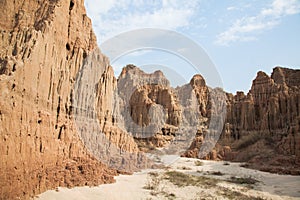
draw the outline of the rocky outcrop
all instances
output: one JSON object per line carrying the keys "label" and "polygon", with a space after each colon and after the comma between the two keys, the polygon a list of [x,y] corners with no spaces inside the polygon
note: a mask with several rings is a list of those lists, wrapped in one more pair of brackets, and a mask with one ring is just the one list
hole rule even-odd
{"label": "rocky outcrop", "polygon": [[[78,113],[87,116],[88,111],[97,110],[99,125],[107,137],[109,142],[130,152],[137,152],[137,147],[131,136],[117,127],[113,106],[110,102],[113,97],[113,92],[116,87],[116,80],[113,75],[108,59],[98,50],[95,36],[92,30],[91,22],[84,9],[83,0],[53,1],[43,0],[45,1],[1,1],[0,5],[2,9],[0,16],[0,92],[0,151],[1,155],[0,164],[0,199],[25,199],[51,188],[63,186],[95,185],[112,182],[117,170],[112,170],[94,158],[94,153],[82,142],[86,142],[78,132],[78,124],[74,118],[78,119]],[[96,58],[101,74],[96,78],[98,90],[94,99],[97,99],[97,103],[88,107],[79,99],[90,98],[80,93],[83,85],[76,85],[79,72],[85,71],[81,67],[88,64],[87,59],[92,56]],[[90,129],[88,125],[84,128]],[[82,108],[86,109],[83,113]]]}
{"label": "rocky outcrop", "polygon": [[[227,93],[227,113],[221,137],[214,149],[204,159],[225,160],[248,162],[248,166],[272,172],[283,173],[299,174],[300,156],[300,132],[299,127],[300,119],[299,115],[300,93],[300,83],[299,78],[300,74],[300,70],[295,70],[279,67],[275,67],[270,78],[265,72],[258,72],[257,76],[254,80],[250,91],[246,95],[242,92],[238,92],[234,95]],[[208,131],[198,130],[197,135],[188,150],[183,155],[189,157],[197,157],[203,143],[205,134],[206,136]],[[206,103],[206,107],[208,111],[208,121],[211,121],[210,99]],[[206,93],[201,96],[207,97]],[[210,93],[214,90],[210,90]]]}
{"label": "rocky outcrop", "polygon": [[[205,141],[202,146],[208,149],[217,142],[215,135],[217,128],[223,129],[221,125],[220,128],[216,122],[223,121],[215,118],[223,112],[217,110],[219,98],[219,89],[213,90],[206,86],[204,78],[200,75],[196,75],[191,79],[190,83],[180,87],[174,88],[170,87],[169,83],[160,70],[148,75],[133,65],[127,65],[122,71],[118,80],[118,90],[120,98],[122,113],[124,117],[124,126],[127,131],[133,134],[141,150],[148,152],[156,148],[161,148],[164,153],[182,154],[188,149],[193,139],[200,130],[204,130],[208,133],[205,137]],[[203,154],[210,153],[203,149]],[[198,155],[198,150],[192,153]]]}
{"label": "rocky outcrop", "polygon": [[[178,149],[185,149],[184,145],[175,142],[179,140],[186,144],[190,144],[182,155],[189,157],[200,157],[206,159],[250,162],[253,167],[275,172],[298,174],[298,167],[300,163],[300,143],[299,136],[300,112],[299,108],[300,98],[300,70],[295,70],[278,67],[274,68],[272,75],[270,76],[263,72],[258,72],[256,77],[248,94],[239,91],[234,95],[225,92],[219,88],[212,89],[207,86],[204,79],[201,75],[195,75],[189,84],[173,89],[169,85],[165,77],[158,72],[147,74],[133,66],[127,66],[120,75],[118,82],[120,95],[123,100],[122,91],[123,86],[130,83],[131,92],[124,92],[130,95],[128,107],[130,111],[128,116],[141,131],[148,129],[142,127],[149,125],[150,119],[154,119],[157,129],[147,130],[151,133],[138,141],[140,148],[148,151],[153,148],[170,146],[174,143]],[[173,134],[167,135],[161,130],[170,125],[177,127]],[[162,112],[156,110],[153,115],[149,115],[151,106],[161,105]],[[126,124],[129,131],[137,131]],[[153,81],[149,85],[148,79]],[[282,170],[283,165],[287,166]]]}
{"label": "rocky outcrop", "polygon": [[130,111],[132,120],[139,126],[145,126],[150,124],[149,114],[149,110],[152,104],[160,104],[166,111],[166,123],[171,125],[178,126],[180,121],[180,109],[178,103],[177,103],[173,93],[168,88],[164,88],[159,85],[145,85],[137,88],[133,93],[130,99],[129,104],[131,109]]}
{"label": "rocky outcrop", "polygon": [[[298,173],[296,168],[299,164],[300,145],[299,136],[299,97],[300,93],[299,70],[293,70],[279,67],[275,67],[271,77],[263,72],[259,72],[253,82],[251,89],[247,95],[240,91],[233,95],[225,92],[219,88],[212,89],[207,86],[204,79],[201,75],[194,75],[189,84],[173,89],[169,84],[166,78],[159,71],[152,74],[146,74],[135,66],[129,65],[123,69],[118,81],[118,90],[121,98],[123,115],[127,120],[124,124],[128,132],[138,133],[135,137],[141,150],[146,151],[157,148],[167,148],[167,152],[180,153],[173,149],[188,149],[181,155],[189,157],[200,157],[204,159],[223,160],[231,160],[255,163],[257,168],[262,166],[266,170],[268,166],[272,166],[269,171],[282,171],[277,160],[285,158],[288,164],[292,162],[283,173]],[[169,126],[174,126],[172,134],[165,134],[164,129]],[[151,128],[151,119],[154,123]]]}
{"label": "rocky outcrop", "polygon": [[[208,113],[207,109],[209,100],[209,88],[208,88],[204,79],[201,75],[197,74],[191,79],[190,84],[190,85],[195,93],[197,100],[199,108],[200,114],[201,112],[201,116],[206,117],[207,117]],[[183,97],[180,99],[184,99]]]}
{"label": "rocky outcrop", "polygon": [[[120,170],[134,170],[148,164],[146,159],[139,151],[134,137],[155,147],[168,147],[165,152],[180,153],[189,148],[189,156],[198,157],[198,151],[216,143],[216,133],[224,119],[220,114],[223,109],[223,91],[207,87],[204,78],[199,75],[194,76],[189,84],[173,89],[160,70],[148,75],[130,64],[124,68],[118,80],[114,78],[112,69],[107,58],[97,48],[96,39],[91,27],[91,20],[86,16],[82,0],[58,1],[1,1],[0,28],[0,92],[0,170],[0,199],[27,198],[51,188],[63,186],[95,185],[112,182],[117,172],[107,166]],[[259,72],[249,93],[227,94],[227,116],[222,138],[214,151],[208,154],[207,159],[224,159],[244,161],[255,163],[265,162],[269,166],[289,163],[290,168],[283,173],[296,173],[299,165],[300,141],[299,133],[300,121],[299,70],[293,70],[277,67],[270,77],[263,72]],[[100,164],[99,159],[105,163]]]}
{"label": "rocky outcrop", "polygon": [[[253,131],[258,132],[262,135],[269,135],[282,141],[285,137],[296,136],[299,131],[299,117],[300,109],[299,111],[300,84],[299,80],[300,70],[293,70],[284,68],[276,67],[270,77],[263,72],[258,72],[257,76],[254,80],[251,89],[247,95],[245,95],[241,92],[237,93],[237,95],[233,96],[229,94],[228,103],[228,110],[227,121],[229,128],[230,135],[236,139],[247,135]],[[299,156],[299,147],[297,142],[295,140],[295,144],[286,148],[279,144],[278,149],[281,153],[292,154]]]}
{"label": "rocky outcrop", "polygon": [[[208,87],[205,82],[204,78],[200,75],[195,75],[191,80],[189,85],[182,86],[179,90],[179,94],[181,94],[183,101],[182,103],[190,101],[195,105],[185,111],[185,115],[189,116],[191,112],[194,117],[189,121],[197,122],[196,124],[190,123],[191,125],[195,127],[194,130],[196,134],[193,140],[187,150],[181,155],[187,157],[197,157],[203,159],[212,159],[214,160],[219,159],[220,156],[217,151],[213,149],[217,142],[220,136],[220,134],[223,128],[223,123],[225,119],[226,111],[226,98],[225,93],[222,89],[218,88],[213,89]],[[186,95],[186,92],[182,92],[182,88],[184,88],[187,87],[196,95]]]}
{"label": "rocky outcrop", "polygon": [[180,120],[180,114],[178,104],[174,92],[170,89],[169,82],[164,76],[161,71],[157,71],[152,74],[148,74],[133,65],[127,65],[122,71],[118,79],[118,85],[117,83],[119,99],[120,112],[123,117],[123,121],[121,123],[125,129],[136,137],[149,137],[161,130],[162,126],[166,123],[171,125],[178,124]]}
{"label": "rocky outcrop", "polygon": [[[270,77],[263,72],[258,72],[256,77],[253,81],[251,89],[247,95],[239,91],[235,96],[228,94],[227,122],[224,135],[227,139],[231,138],[231,145],[237,150],[236,160],[241,161],[248,161],[255,160],[256,164],[263,166],[270,165],[274,162],[278,166],[279,162],[275,162],[277,158],[279,156],[284,156],[294,164],[290,165],[291,169],[291,173],[295,173],[293,167],[299,166],[300,156],[300,131],[299,127],[300,121],[300,82],[299,78],[300,74],[300,70],[295,70],[279,67],[275,67]],[[243,154],[243,149],[249,149],[249,146],[254,145],[262,140],[267,144],[260,147],[271,153],[269,158],[259,159],[263,153],[253,150],[247,155]]]}
{"label": "rocky outcrop", "polygon": [[78,74],[75,84],[73,105],[75,109],[74,113],[74,117],[80,137],[89,151],[99,160],[112,168],[127,172],[136,170],[141,167],[145,167],[147,163],[146,157],[140,152],[132,136],[127,133],[123,126],[124,122],[120,114],[119,103],[119,99],[116,86],[116,80],[113,75],[113,71],[111,67],[105,68],[100,68],[103,59],[99,55],[98,53],[92,53],[85,61],[83,66]]}
{"label": "rocky outcrop", "polygon": [[170,86],[169,82],[165,77],[161,71],[157,71],[149,75],[133,65],[127,65],[122,71],[119,77],[117,86],[120,112],[123,117],[119,122],[119,126],[124,128],[127,132],[133,135],[139,147],[139,149],[145,152],[153,149],[157,147],[163,147],[170,144],[174,137],[175,131],[181,120],[181,112],[175,92]]}

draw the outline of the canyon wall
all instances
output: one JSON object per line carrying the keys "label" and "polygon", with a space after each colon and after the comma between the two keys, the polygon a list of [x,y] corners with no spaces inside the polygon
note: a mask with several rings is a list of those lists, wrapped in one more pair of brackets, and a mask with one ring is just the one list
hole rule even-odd
{"label": "canyon wall", "polygon": [[[253,163],[265,162],[264,167],[272,165],[281,166],[286,163],[291,167],[285,173],[297,173],[297,168],[300,164],[300,116],[300,75],[299,71],[277,67],[270,77],[263,72],[259,72],[248,94],[239,92],[235,95],[227,94],[219,89],[212,89],[207,86],[203,77],[195,74],[189,84],[173,89],[160,70],[148,75],[132,65],[125,67],[117,81],[108,60],[97,47],[96,38],[92,30],[91,21],[86,15],[83,0],[60,1],[56,0],[28,1],[11,1],[5,0],[0,2],[2,10],[0,17],[0,89],[1,93],[0,100],[0,199],[27,199],[46,190],[62,186],[96,185],[113,182],[113,176],[117,174],[117,170],[131,171],[149,164],[144,155],[139,152],[138,146],[164,147],[169,146],[165,153],[178,153],[197,158],[204,141],[209,138],[210,144],[216,142],[214,135],[219,126],[211,122],[222,122],[226,118],[218,115],[223,108],[224,95],[227,96],[227,115],[222,135],[215,149],[207,155],[206,159],[223,159],[243,161],[249,161]],[[111,158],[112,150],[117,157]]]}
{"label": "canyon wall", "polygon": [[124,119],[124,126],[128,132],[130,132],[137,137],[149,137],[160,131],[162,127],[166,124],[173,126],[177,126],[181,120],[181,113],[175,92],[171,88],[169,82],[161,71],[156,71],[152,74],[148,74],[139,69],[139,68],[132,65],[128,65],[123,68],[122,72],[118,80],[118,91],[120,99],[120,112]]}
{"label": "canyon wall", "polygon": [[[256,77],[253,81],[250,91],[245,96],[244,92],[238,92],[234,95],[226,92],[226,103],[227,107],[226,112],[226,118],[221,136],[213,150],[205,157],[206,159],[221,160],[227,160],[244,162],[248,162],[248,166],[259,169],[279,173],[296,174],[300,174],[299,166],[300,166],[300,102],[300,70],[296,70],[279,67],[275,67],[270,77],[264,72],[258,72]],[[197,157],[205,136],[208,132],[199,130],[190,148],[182,155],[190,157]],[[208,111],[210,111],[210,97],[205,105]],[[200,98],[197,96],[200,102],[206,102]],[[207,116],[210,121],[211,116]],[[199,96],[208,96],[204,94]],[[210,90],[209,94],[214,91]]]}
{"label": "canyon wall", "polygon": [[97,48],[96,38],[92,30],[91,21],[86,14],[83,0],[60,1],[56,0],[28,1],[13,1],[5,0],[0,2],[1,11],[0,18],[0,92],[0,150],[1,154],[0,165],[0,199],[26,199],[47,190],[62,186],[97,185],[103,183],[111,183],[117,171],[109,168],[97,160],[83,142],[74,119],[77,113],[85,113],[79,111],[81,107],[86,109],[86,105],[74,104],[74,99],[84,96],[74,89],[78,76],[84,64],[88,65],[87,59],[92,56],[96,59],[97,68],[101,69],[101,73],[98,78],[96,97],[97,101],[92,109],[96,109],[99,124],[109,141],[129,152],[138,152],[137,147],[131,136],[116,126],[114,114],[114,107],[110,102],[113,98],[116,82],[108,60]]}
{"label": "canyon wall", "polygon": [[[300,164],[300,85],[300,70],[296,70],[278,67],[275,67],[270,77],[265,72],[258,72],[256,77],[253,81],[251,89],[246,96],[243,92],[239,92],[235,95],[227,94],[228,98],[227,115],[225,128],[223,136],[223,142],[233,147],[235,152],[234,160],[241,161],[249,161],[265,170],[285,173],[300,173],[297,169]],[[271,169],[270,165],[274,165],[276,169]]]}
{"label": "canyon wall", "polygon": [[[263,72],[258,72],[250,90],[246,96],[243,92],[238,92],[234,95],[225,92],[219,88],[212,89],[206,85],[205,80],[201,75],[195,75],[188,84],[173,89],[162,73],[158,71],[148,75],[134,66],[130,65],[124,68],[118,80],[118,88],[121,99],[130,103],[120,106],[128,109],[125,126],[128,132],[140,133],[134,137],[142,151],[150,151],[158,147],[167,150],[163,153],[180,153],[184,156],[191,157],[200,157],[206,159],[239,161],[248,162],[249,166],[263,170],[279,173],[299,174],[300,156],[300,107],[300,70],[296,70],[279,67],[275,67],[271,76]],[[151,109],[155,111],[151,115]],[[151,126],[151,119],[154,125]],[[190,144],[186,148],[185,144]]]}
{"label": "canyon wall", "polygon": [[[206,139],[201,146],[203,154],[207,154],[208,149],[217,142],[218,137],[217,132],[222,130],[223,126],[222,122],[225,118],[225,109],[226,104],[225,93],[219,89],[212,89],[207,86],[204,78],[200,75],[195,75],[188,84],[176,88],[172,88],[169,82],[160,70],[147,74],[134,65],[127,65],[122,71],[118,79],[118,89],[121,105],[120,103],[121,114],[124,118],[124,126],[127,131],[132,133],[141,150],[149,152],[155,151],[158,146],[163,153],[172,154],[184,154],[189,147],[196,135],[204,131],[209,134],[204,135]],[[190,156],[197,157],[199,149],[194,148]]]}

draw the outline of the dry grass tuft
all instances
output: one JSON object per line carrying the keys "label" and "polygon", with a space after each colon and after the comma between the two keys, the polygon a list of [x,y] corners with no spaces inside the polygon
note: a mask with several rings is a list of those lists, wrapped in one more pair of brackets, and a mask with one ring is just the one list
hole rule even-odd
{"label": "dry grass tuft", "polygon": [[199,160],[198,160],[194,162],[195,166],[203,166],[205,164]]}
{"label": "dry grass tuft", "polygon": [[225,174],[219,171],[207,171],[209,172],[205,172],[209,175],[222,176]]}
{"label": "dry grass tuft", "polygon": [[170,171],[165,173],[165,179],[166,179],[175,185],[179,187],[192,186],[203,186],[212,187],[217,185],[218,180],[211,178],[200,176],[195,176],[179,172],[175,171]]}
{"label": "dry grass tuft", "polygon": [[229,182],[238,184],[242,184],[253,185],[259,182],[259,181],[251,177],[237,177],[233,176],[227,181]]}

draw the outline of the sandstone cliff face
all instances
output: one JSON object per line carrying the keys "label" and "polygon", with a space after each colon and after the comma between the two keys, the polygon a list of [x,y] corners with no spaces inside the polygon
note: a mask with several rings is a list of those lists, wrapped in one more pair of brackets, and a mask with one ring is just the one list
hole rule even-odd
{"label": "sandstone cliff face", "polygon": [[[150,120],[148,116],[149,114],[149,110],[152,104],[161,104],[166,111],[166,123],[172,125],[177,126],[180,121],[180,109],[178,104],[174,98],[174,94],[168,88],[164,88],[158,85],[145,85],[136,89],[131,96],[129,104],[131,108],[130,112],[132,113],[132,120],[140,126],[150,125]],[[140,100],[143,99],[143,101]]]}
{"label": "sandstone cliff face", "polygon": [[96,38],[93,33],[90,19],[86,15],[82,0],[59,1],[55,0],[51,1],[46,0],[42,1],[1,1],[0,28],[1,39],[0,44],[0,89],[1,93],[0,100],[0,150],[1,154],[0,165],[0,199],[27,198],[51,188],[59,186],[96,185],[102,183],[112,182],[116,171],[109,169],[98,161],[90,154],[77,133],[77,126],[73,120],[78,108],[74,107],[74,102],[75,95],[80,95],[78,91],[74,91],[74,84],[85,59],[93,53],[97,60],[102,73],[98,78],[97,104],[93,105],[98,109],[100,126],[111,141],[131,152],[136,152],[137,148],[131,137],[122,132],[114,125],[113,106],[108,104],[113,95],[110,91],[114,91],[116,84],[108,59],[97,50]]}
{"label": "sandstone cliff face", "polygon": [[73,103],[74,109],[74,120],[76,123],[79,135],[85,146],[96,158],[110,167],[119,170],[129,172],[133,171],[141,167],[145,167],[147,163],[146,157],[140,152],[132,136],[128,134],[122,125],[123,123],[119,108],[119,99],[116,86],[116,80],[113,75],[113,71],[111,67],[103,68],[100,67],[106,58],[102,56],[97,51],[89,55],[80,71],[75,82]]}
{"label": "sandstone cliff face", "polygon": [[[173,92],[170,89],[169,82],[163,75],[161,71],[157,71],[152,74],[148,74],[133,65],[127,65],[122,71],[118,79],[117,87],[118,91],[120,112],[123,118],[120,122],[120,127],[124,127],[129,132],[138,137],[147,137],[152,135],[161,129],[167,119],[171,123],[177,123],[179,117],[175,113],[178,108],[176,102]],[[170,115],[163,113],[167,109],[171,111],[167,111]]]}
{"label": "sandstone cliff face", "polygon": [[[218,97],[218,90],[209,89],[206,85],[204,78],[200,75],[196,75],[191,79],[190,83],[180,87],[174,88],[170,87],[169,82],[161,72],[157,71],[151,74],[147,74],[136,67],[132,65],[128,65],[123,69],[118,81],[118,90],[121,100],[121,112],[124,117],[124,126],[127,131],[133,134],[140,148],[144,151],[149,151],[158,147],[163,148],[164,153],[183,154],[190,145],[196,134],[205,130],[208,134],[205,135],[205,142],[200,145],[204,154],[210,153],[203,149],[207,149],[216,142],[215,137],[216,128],[222,129],[222,127],[211,121],[222,121],[215,118],[217,114],[221,114],[214,108],[218,107],[217,102],[221,100],[214,97]],[[198,156],[199,149],[194,148],[189,150],[194,152],[191,155]],[[209,117],[215,120],[209,120]]]}
{"label": "sandstone cliff face", "polygon": [[[189,84],[173,89],[169,85],[165,77],[159,71],[152,74],[146,74],[134,66],[126,66],[120,76],[118,82],[118,89],[122,100],[130,103],[122,104],[123,108],[128,108],[128,114],[126,118],[132,120],[124,122],[128,132],[139,133],[150,133],[143,135],[135,135],[140,148],[147,151],[157,147],[165,148],[167,153],[180,153],[174,150],[173,146],[180,150],[187,149],[185,152],[181,152],[183,156],[217,160],[230,160],[248,162],[256,168],[274,172],[299,174],[300,156],[299,126],[300,122],[299,98],[300,92],[300,71],[276,67],[270,77],[265,72],[258,72],[256,77],[248,94],[238,91],[236,95],[229,94],[218,88],[212,89],[207,86],[204,79],[201,75],[195,75]],[[156,127],[147,129],[153,119]],[[150,114],[152,109],[155,114]],[[177,141],[183,141],[184,145]]]}
{"label": "sandstone cliff face", "polygon": [[178,129],[178,127],[182,121],[181,111],[181,107],[177,98],[176,91],[170,87],[169,81],[165,77],[161,71],[157,71],[149,75],[133,65],[128,65],[123,68],[118,80],[118,92],[120,99],[120,112],[123,117],[123,127],[134,136],[139,145],[141,150],[147,151],[156,147],[164,147],[170,144],[174,139],[175,133]]}
{"label": "sandstone cliff face", "polygon": [[[207,108],[209,100],[209,88],[208,88],[204,79],[200,74],[196,75],[191,79],[190,84],[196,95],[197,101],[198,101],[199,109],[201,113],[201,115],[205,117],[208,115]],[[184,99],[183,97],[182,99]]]}
{"label": "sandstone cliff face", "polygon": [[[205,157],[206,159],[221,160],[230,160],[248,162],[250,167],[278,173],[284,173],[299,174],[300,156],[300,134],[299,125],[300,121],[299,109],[300,83],[299,79],[300,75],[300,70],[295,70],[278,67],[275,67],[270,78],[265,72],[258,72],[256,77],[253,81],[251,89],[247,95],[242,92],[238,92],[234,95],[227,93],[226,95],[227,113],[221,137],[214,149]],[[204,130],[198,130],[196,136],[189,149],[182,155],[190,157],[199,157],[198,153],[203,144],[204,138],[209,132],[204,128]],[[205,104],[208,111],[208,121],[211,121],[211,103],[210,99]],[[207,97],[205,93],[199,96]],[[214,90],[210,90],[210,94]],[[205,102],[203,99],[199,101]]]}
{"label": "sandstone cliff face", "polygon": [[[191,112],[194,116],[191,121],[198,122],[196,125],[191,123],[194,127],[193,131],[196,133],[195,137],[192,142],[188,149],[181,155],[188,157],[196,157],[204,159],[211,159],[215,160],[217,158],[217,154],[215,150],[211,151],[220,137],[220,133],[223,128],[223,123],[225,119],[226,111],[226,98],[225,93],[222,89],[218,88],[213,89],[208,87],[205,82],[205,79],[200,75],[195,75],[191,80],[189,84],[179,88],[179,93],[184,102],[188,101],[195,102],[191,109],[186,110],[187,117]],[[182,93],[182,88],[188,87],[195,94],[194,96],[186,95],[186,91]],[[198,112],[195,116],[195,111]],[[195,97],[196,101],[194,99]]]}
{"label": "sandstone cliff face", "polygon": [[[1,38],[0,43],[0,156],[0,199],[28,198],[45,190],[59,186],[95,185],[112,181],[117,172],[98,162],[99,158],[109,164],[121,162],[122,166],[113,166],[120,170],[133,169],[145,165],[146,158],[140,154],[132,135],[139,138],[145,133],[153,137],[152,143],[154,147],[164,147],[170,145],[169,152],[178,153],[177,149],[187,149],[192,142],[188,156],[197,157],[205,138],[211,142],[215,142],[214,134],[218,128],[218,124],[211,123],[224,120],[216,115],[223,109],[223,91],[208,88],[203,77],[196,75],[189,84],[175,89],[171,88],[168,81],[160,71],[148,75],[132,65],[125,67],[117,81],[114,77],[108,59],[97,49],[96,40],[91,27],[91,22],[85,13],[82,0],[59,1],[55,0],[45,1],[1,1],[0,28]],[[206,159],[226,159],[258,162],[264,152],[262,147],[268,146],[269,155],[283,155],[269,161],[278,165],[289,162],[293,166],[299,166],[300,148],[300,107],[299,70],[293,70],[277,67],[270,77],[263,72],[259,72],[249,93],[227,94],[227,117],[222,137],[216,149],[208,155]],[[77,79],[90,68],[98,68],[97,74],[89,71],[87,78]],[[110,156],[110,151],[116,151],[116,155],[123,155],[113,160]],[[105,137],[93,133],[99,128]],[[93,85],[85,84],[93,78]],[[103,143],[105,148],[99,148]]]}
{"label": "sandstone cliff face", "polygon": [[[300,70],[295,70],[278,67],[275,67],[270,78],[265,72],[258,72],[256,77],[253,81],[251,89],[247,95],[239,91],[235,96],[228,94],[228,106],[225,133],[223,135],[236,141],[231,141],[232,146],[237,148],[235,159],[241,161],[250,161],[247,159],[252,159],[257,162],[262,155],[255,149],[250,150],[251,154],[245,155],[242,149],[263,140],[268,143],[262,146],[267,149],[273,154],[268,158],[261,159],[261,162],[270,163],[275,163],[280,164],[274,154],[284,155],[289,161],[295,164],[292,166],[299,166],[300,156],[300,132],[299,128],[300,118],[300,112],[299,108],[300,102]],[[291,168],[291,173],[295,173]]]}

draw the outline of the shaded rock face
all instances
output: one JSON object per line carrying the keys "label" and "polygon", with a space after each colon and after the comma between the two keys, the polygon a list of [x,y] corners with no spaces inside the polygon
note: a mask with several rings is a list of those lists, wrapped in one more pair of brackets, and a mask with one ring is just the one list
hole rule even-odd
{"label": "shaded rock face", "polygon": [[179,94],[181,94],[182,104],[185,105],[185,102],[192,101],[194,97],[197,107],[192,109],[187,109],[185,115],[187,116],[196,110],[200,113],[195,115],[198,118],[191,120],[198,123],[192,125],[196,127],[194,130],[196,134],[191,144],[181,156],[205,159],[210,159],[214,160],[219,159],[216,150],[211,151],[217,142],[221,134],[220,134],[223,128],[223,123],[225,119],[226,111],[226,97],[225,93],[222,89],[218,88],[213,89],[208,87],[205,82],[204,78],[200,75],[195,75],[191,80],[189,85],[191,86],[189,90],[193,90],[191,91],[196,95],[191,98],[191,96],[185,94],[187,93],[181,90],[187,86],[179,87]]}
{"label": "shaded rock face", "polygon": [[120,117],[118,105],[118,97],[116,91],[116,80],[113,75],[113,71],[111,67],[103,68],[99,67],[106,58],[100,55],[98,51],[95,51],[86,58],[82,67],[79,72],[75,82],[73,104],[74,110],[73,115],[77,130],[80,137],[88,151],[94,155],[97,159],[106,164],[111,168],[127,172],[131,172],[141,167],[145,166],[147,162],[145,157],[138,149],[133,137],[128,134],[119,124],[122,118]]}
{"label": "shaded rock face", "polygon": [[95,185],[112,182],[116,171],[109,169],[98,161],[92,156],[79,137],[74,119],[74,115],[78,108],[74,106],[74,99],[76,95],[82,95],[74,91],[74,84],[85,59],[93,53],[98,60],[97,64],[101,71],[97,85],[98,90],[95,98],[97,102],[95,106],[99,113],[98,118],[103,131],[112,142],[131,152],[137,152],[137,147],[132,138],[124,131],[115,126],[116,116],[113,111],[113,106],[110,101],[113,97],[116,86],[116,82],[108,60],[97,48],[96,39],[92,30],[91,21],[86,15],[82,0],[59,1],[55,0],[51,1],[46,0],[42,1],[1,1],[0,5],[2,9],[0,16],[0,32],[1,36],[0,45],[1,50],[0,55],[0,150],[1,154],[0,165],[0,199],[13,199],[18,198],[25,199],[49,189],[61,186]]}
{"label": "shaded rock face", "polygon": [[118,100],[119,98],[117,92],[117,80],[114,76],[114,73],[112,67],[110,67],[104,71],[100,77],[100,79],[96,88],[98,89],[97,94],[97,100],[96,105],[100,127],[103,132],[111,142],[124,151],[132,153],[135,152],[139,152],[136,144],[134,141],[133,137],[128,134],[122,127],[122,122],[121,124],[122,118],[119,109]]}

